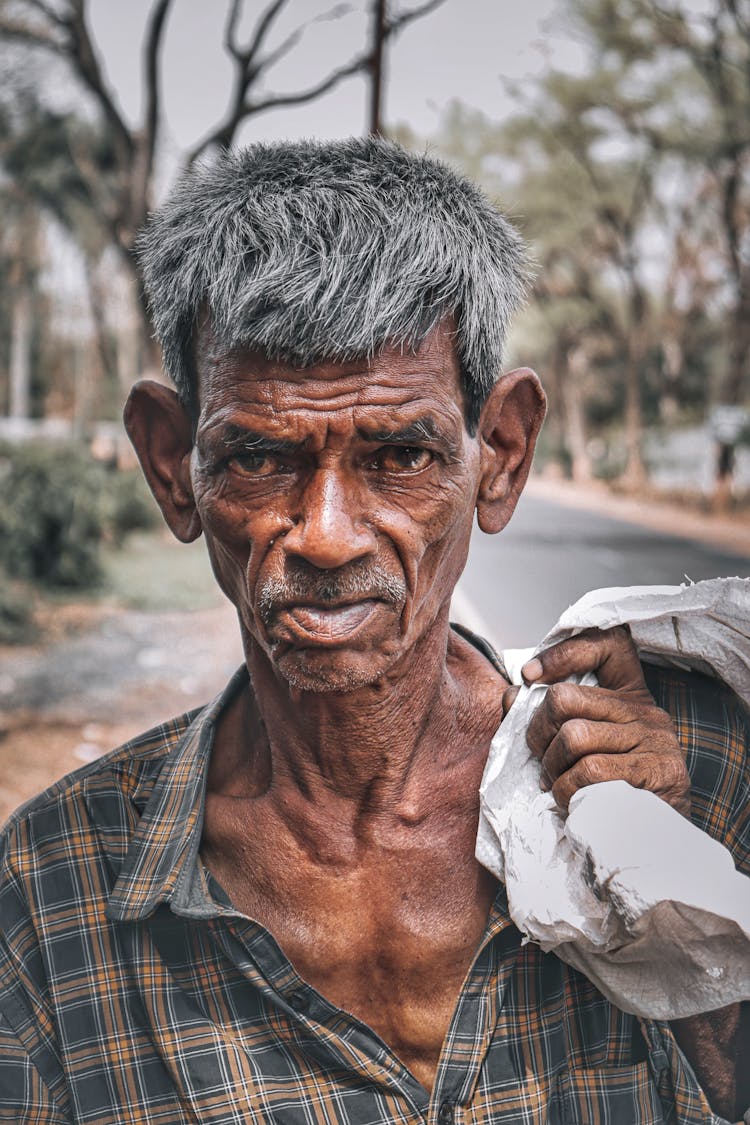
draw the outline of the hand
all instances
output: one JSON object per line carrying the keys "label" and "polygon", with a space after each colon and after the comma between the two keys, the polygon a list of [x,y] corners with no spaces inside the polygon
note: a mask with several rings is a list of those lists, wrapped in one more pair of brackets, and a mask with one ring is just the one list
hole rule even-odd
{"label": "hand", "polygon": [[[690,780],[670,716],[656,705],[645,684],[637,653],[626,627],[602,631],[591,629],[551,647],[523,666],[522,673],[526,682],[551,685],[528,725],[527,739],[530,750],[542,763],[542,788],[551,790],[558,807],[567,811],[569,800],[579,788],[602,781],[621,779],[636,787],[650,790],[685,815],[690,816]],[[595,672],[600,686],[585,686],[561,682],[571,675]],[[506,714],[518,689],[510,688],[503,695],[503,709]]]}

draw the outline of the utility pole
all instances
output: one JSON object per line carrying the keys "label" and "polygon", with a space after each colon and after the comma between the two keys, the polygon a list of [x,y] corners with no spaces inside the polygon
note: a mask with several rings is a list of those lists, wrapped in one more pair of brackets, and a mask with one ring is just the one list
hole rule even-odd
{"label": "utility pole", "polygon": [[383,65],[384,45],[387,14],[386,10],[387,0],[372,0],[372,50],[370,60],[370,112],[369,131],[371,135],[382,135],[382,100],[384,72]]}

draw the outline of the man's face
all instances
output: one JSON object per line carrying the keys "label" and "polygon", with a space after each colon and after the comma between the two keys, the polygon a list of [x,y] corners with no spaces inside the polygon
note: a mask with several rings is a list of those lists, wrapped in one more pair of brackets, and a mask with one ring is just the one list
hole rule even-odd
{"label": "man's face", "polygon": [[190,466],[194,496],[217,579],[238,610],[247,645],[259,645],[279,673],[298,689],[345,692],[379,679],[408,654],[447,603],[466,560],[479,479],[479,443],[466,433],[456,351],[446,327],[438,326],[415,356],[391,348],[370,362],[326,363],[300,371],[276,364],[256,353],[236,353],[218,357],[198,348],[201,412]]}

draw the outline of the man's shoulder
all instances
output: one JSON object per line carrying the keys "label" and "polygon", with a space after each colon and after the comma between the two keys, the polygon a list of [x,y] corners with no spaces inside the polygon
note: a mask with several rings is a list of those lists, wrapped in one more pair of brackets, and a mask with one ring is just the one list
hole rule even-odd
{"label": "man's shoulder", "polygon": [[724,744],[728,736],[732,736],[736,744],[733,748],[743,765],[750,740],[750,700],[742,699],[730,686],[714,676],[695,669],[654,663],[648,658],[641,661],[646,682],[658,705],[670,713],[678,729],[683,744],[693,751],[718,739]]}
{"label": "man's shoulder", "polygon": [[5,862],[11,853],[53,852],[57,841],[69,848],[74,838],[93,828],[93,821],[100,832],[119,831],[126,835],[126,810],[131,809],[136,814],[145,804],[164,760],[179,743],[191,723],[201,712],[199,708],[162,723],[140,734],[98,759],[69,773],[15,810],[0,830],[0,882],[5,875]]}
{"label": "man's shoulder", "polygon": [[692,818],[702,829],[725,844],[732,853],[736,867],[750,875],[750,707],[731,688],[718,679],[695,670],[661,666],[643,662],[644,672],[648,686],[658,705],[671,714],[691,779]]}

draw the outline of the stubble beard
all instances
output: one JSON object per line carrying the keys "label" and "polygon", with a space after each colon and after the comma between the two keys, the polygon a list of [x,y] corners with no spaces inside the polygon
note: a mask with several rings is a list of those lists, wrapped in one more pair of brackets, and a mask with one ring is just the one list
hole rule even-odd
{"label": "stubble beard", "polygon": [[[312,601],[322,605],[333,605],[343,602],[371,599],[384,602],[395,610],[406,602],[407,586],[403,576],[390,574],[382,565],[366,560],[356,561],[336,570],[319,570],[303,560],[288,560],[285,573],[282,577],[271,577],[261,582],[257,592],[258,615],[268,631],[279,608],[296,602]],[[357,650],[357,659],[336,667],[326,666],[325,659],[340,657],[341,650],[332,650],[326,654],[312,647],[288,650],[274,663],[292,689],[302,692],[347,694],[376,682],[397,657],[398,645],[393,645],[393,656],[384,662],[376,658],[383,651],[379,648],[370,661],[366,651]]]}

